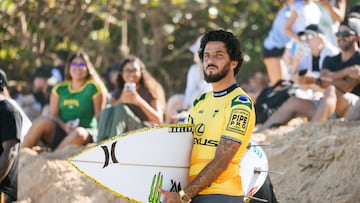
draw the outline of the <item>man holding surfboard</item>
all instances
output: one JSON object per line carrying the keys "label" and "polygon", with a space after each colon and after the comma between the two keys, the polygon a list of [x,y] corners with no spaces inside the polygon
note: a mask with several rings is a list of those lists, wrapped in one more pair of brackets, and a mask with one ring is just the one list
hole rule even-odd
{"label": "man holding surfboard", "polygon": [[193,146],[189,174],[189,179],[190,183],[178,193],[165,191],[160,189],[161,194],[166,197],[165,203],[178,202],[193,202],[197,203],[204,202],[208,203],[229,202],[243,202],[244,196],[244,190],[241,185],[241,179],[238,166],[249,142],[255,123],[255,115],[253,103],[250,98],[239,86],[236,82],[235,77],[239,70],[243,60],[239,41],[232,33],[222,30],[207,32],[202,38],[199,52],[199,56],[204,66],[204,76],[206,81],[212,84],[213,91],[203,94],[195,100],[190,111],[188,122],[193,124],[195,128],[193,134]]}

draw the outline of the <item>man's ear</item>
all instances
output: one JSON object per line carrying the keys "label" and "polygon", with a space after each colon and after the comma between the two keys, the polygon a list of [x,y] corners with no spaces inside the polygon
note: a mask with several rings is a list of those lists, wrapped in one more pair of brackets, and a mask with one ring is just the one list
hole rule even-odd
{"label": "man's ear", "polygon": [[238,61],[231,61],[231,65],[230,63],[232,69],[235,69],[237,67],[238,63]]}
{"label": "man's ear", "polygon": [[356,37],[355,38],[359,45],[360,43],[360,35],[356,35]]}

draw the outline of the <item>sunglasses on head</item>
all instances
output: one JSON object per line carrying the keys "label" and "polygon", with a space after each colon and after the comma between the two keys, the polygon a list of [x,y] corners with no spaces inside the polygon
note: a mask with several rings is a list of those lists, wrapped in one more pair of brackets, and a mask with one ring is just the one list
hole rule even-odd
{"label": "sunglasses on head", "polygon": [[300,35],[300,40],[304,41],[313,39],[315,36],[314,34],[309,34],[305,33],[305,34]]}
{"label": "sunglasses on head", "polygon": [[335,36],[338,37],[347,37],[356,35],[356,33],[355,32],[351,30],[346,30],[348,31],[343,31],[339,32],[341,31],[335,33]]}

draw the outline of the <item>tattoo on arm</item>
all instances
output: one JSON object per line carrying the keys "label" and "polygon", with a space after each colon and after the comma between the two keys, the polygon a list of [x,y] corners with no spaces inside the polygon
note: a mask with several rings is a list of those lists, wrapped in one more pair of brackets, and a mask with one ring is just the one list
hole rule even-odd
{"label": "tattoo on arm", "polygon": [[183,190],[191,197],[193,197],[207,187],[214,181],[215,181],[217,177],[221,175],[222,172],[226,170],[230,162],[238,150],[241,144],[232,140],[221,138],[220,142],[217,148],[214,159],[202,170],[189,186],[188,186]]}

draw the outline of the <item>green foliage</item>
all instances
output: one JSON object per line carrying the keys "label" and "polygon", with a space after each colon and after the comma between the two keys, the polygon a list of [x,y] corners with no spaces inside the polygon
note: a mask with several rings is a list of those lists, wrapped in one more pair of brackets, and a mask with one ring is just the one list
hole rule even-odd
{"label": "green foliage", "polygon": [[[86,50],[100,73],[112,65],[121,61],[122,57],[131,53],[137,55],[143,59],[152,73],[161,81],[165,88],[168,96],[174,93],[184,91],[187,69],[192,63],[192,54],[187,49],[196,39],[199,35],[209,30],[221,28],[235,32],[241,40],[247,60],[244,64],[238,79],[243,81],[256,70],[264,70],[261,55],[262,43],[271,25],[273,19],[281,3],[281,0],[229,0],[213,1],[199,0],[195,1],[183,0],[112,0],[108,1],[102,0],[32,0],[22,1],[0,0],[0,61],[1,67],[7,71],[10,79],[20,81],[29,81],[29,76],[37,66],[44,64],[52,64],[52,56],[57,49],[67,49],[75,52],[79,49]],[[209,15],[210,8],[217,8],[217,14]],[[349,0],[349,5],[355,4],[356,0]]]}

